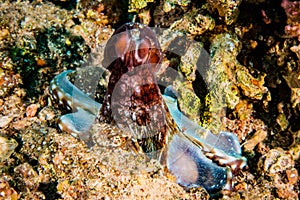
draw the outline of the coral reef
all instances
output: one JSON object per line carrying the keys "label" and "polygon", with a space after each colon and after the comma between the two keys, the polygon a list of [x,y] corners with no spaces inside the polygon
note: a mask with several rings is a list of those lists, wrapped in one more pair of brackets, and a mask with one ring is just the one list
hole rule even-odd
{"label": "coral reef", "polygon": [[[0,169],[0,199],[97,199],[101,198],[114,199],[207,199],[212,198],[202,189],[187,191],[175,183],[174,177],[163,170],[155,160],[148,160],[142,155],[133,153],[130,146],[125,142],[128,136],[112,125],[96,124],[92,131],[97,139],[95,145],[91,147],[65,133],[58,132],[57,121],[60,115],[67,111],[53,106],[48,100],[46,89],[53,77],[65,69],[92,66],[105,70],[101,67],[103,45],[113,32],[112,27],[116,27],[132,18],[134,14],[150,25],[166,28],[160,37],[160,42],[165,55],[162,70],[172,69],[178,72],[176,77],[170,77],[162,71],[159,75],[164,82],[163,86],[173,82],[182,98],[179,102],[181,110],[199,123],[214,131],[225,130],[235,133],[243,145],[243,153],[248,159],[248,170],[239,173],[235,178],[236,183],[230,196],[225,194],[213,198],[228,199],[298,199],[299,191],[300,127],[299,125],[300,115],[299,62],[300,58],[299,35],[299,2],[286,0],[275,1],[255,0],[236,1],[212,0],[200,2],[167,0],[163,1],[143,1],[142,5],[133,0],[128,3],[113,1],[81,1],[68,7],[69,2],[13,1],[3,0],[0,6],[0,144],[1,148]],[[93,81],[85,81],[90,72],[86,69],[86,75],[79,74],[76,78],[78,85],[87,88]],[[108,80],[103,77],[100,81],[96,99],[101,99]],[[210,62],[201,57],[203,51],[209,52]],[[128,7],[134,12],[127,14]]]}

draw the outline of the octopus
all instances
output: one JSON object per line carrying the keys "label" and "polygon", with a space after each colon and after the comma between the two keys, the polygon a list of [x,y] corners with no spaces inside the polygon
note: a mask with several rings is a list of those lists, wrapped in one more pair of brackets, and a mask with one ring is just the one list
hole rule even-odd
{"label": "octopus", "polygon": [[221,191],[231,191],[233,187],[233,176],[246,166],[246,158],[242,156],[241,146],[236,136],[232,133],[224,131],[214,134],[200,126],[181,113],[178,107],[176,93],[171,87],[167,87],[163,95],[156,81],[156,74],[160,67],[163,57],[160,45],[154,32],[148,26],[137,23],[126,23],[115,31],[107,43],[104,52],[103,66],[111,72],[106,94],[102,103],[96,102],[72,84],[68,77],[74,71],[68,70],[56,76],[50,83],[49,90],[53,99],[76,112],[71,113],[61,116],[59,123],[59,128],[77,135],[87,132],[93,123],[97,122],[106,123],[113,123],[122,130],[130,132],[132,136],[132,142],[137,151],[142,152],[151,158],[158,159],[176,178],[178,184],[188,189],[190,188],[203,187],[211,194],[217,193]]}

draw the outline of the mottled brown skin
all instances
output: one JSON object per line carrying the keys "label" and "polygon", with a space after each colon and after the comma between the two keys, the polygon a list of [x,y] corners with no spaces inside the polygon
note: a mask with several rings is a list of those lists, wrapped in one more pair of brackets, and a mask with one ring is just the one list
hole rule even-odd
{"label": "mottled brown skin", "polygon": [[162,58],[162,54],[159,43],[154,32],[147,26],[135,23],[127,23],[121,27],[116,31],[108,42],[105,49],[104,56],[103,65],[111,71],[107,92],[104,99],[103,105],[100,111],[99,121],[110,122],[114,121],[120,128],[128,130],[133,134],[133,139],[144,153],[151,153],[152,157],[161,157],[157,153],[165,146],[166,142],[167,131],[172,129],[167,127],[169,123],[174,123],[163,100],[157,83],[155,74],[158,70],[160,66]]}

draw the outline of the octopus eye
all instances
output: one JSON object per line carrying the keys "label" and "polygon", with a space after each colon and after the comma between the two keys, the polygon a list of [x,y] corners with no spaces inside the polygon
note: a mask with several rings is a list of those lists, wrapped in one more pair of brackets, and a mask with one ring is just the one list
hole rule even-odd
{"label": "octopus eye", "polygon": [[119,57],[123,58],[124,56],[127,52],[129,47],[130,41],[130,39],[127,33],[120,33],[117,39],[116,38],[115,49],[116,52],[118,58]]}
{"label": "octopus eye", "polygon": [[149,49],[151,45],[149,40],[147,39],[143,39],[139,45],[138,50],[138,54],[139,58],[144,59],[142,58],[146,57],[149,51]]}

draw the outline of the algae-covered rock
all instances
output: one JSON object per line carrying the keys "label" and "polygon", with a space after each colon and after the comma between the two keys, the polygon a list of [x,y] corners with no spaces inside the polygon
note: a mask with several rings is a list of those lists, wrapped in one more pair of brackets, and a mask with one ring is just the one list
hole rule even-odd
{"label": "algae-covered rock", "polygon": [[293,108],[299,112],[300,112],[300,72],[294,71],[292,71],[285,76],[284,77],[288,85],[291,90],[290,102],[291,102]]}
{"label": "algae-covered rock", "polygon": [[207,31],[208,30],[212,30],[215,26],[215,20],[211,17],[207,15],[201,14],[199,9],[192,9],[191,12],[186,13],[182,18],[176,21],[172,24],[171,29],[176,30],[178,30],[189,35],[200,35]]}
{"label": "algae-covered rock", "polygon": [[[241,65],[236,59],[237,56],[241,49],[241,44],[236,35],[227,33],[217,35],[213,40],[210,48],[211,62],[206,78],[209,91],[211,105],[210,106],[210,111],[214,117],[214,121],[217,122],[226,108],[234,109],[239,102],[241,96],[245,96],[248,98],[256,100],[262,100],[265,96],[269,97],[267,88],[263,86],[265,75],[251,68]],[[250,72],[255,72],[255,78]]]}
{"label": "algae-covered rock", "polygon": [[182,1],[178,0],[164,0],[164,3],[163,8],[164,12],[168,12],[176,7],[175,6],[175,5],[184,6],[188,6],[191,1],[192,0],[180,0]]}
{"label": "algae-covered rock", "polygon": [[194,121],[200,124],[201,124],[201,110],[203,110],[204,104],[202,100],[196,95],[194,91],[191,83],[187,82],[184,82],[176,86],[180,88],[178,88],[177,91],[179,95],[178,103],[180,108],[182,112]]}
{"label": "algae-covered rock", "polygon": [[242,0],[209,0],[207,1],[209,6],[212,10],[217,10],[220,16],[225,18],[224,20],[227,25],[231,25],[232,24],[236,21],[239,14],[239,11],[238,6],[241,4]]}
{"label": "algae-covered rock", "polygon": [[293,108],[295,108],[299,113],[300,111],[300,88],[292,88],[291,91],[292,92],[291,97],[291,101]]}
{"label": "algae-covered rock", "polygon": [[[227,108],[234,110],[236,106],[240,101],[241,97],[246,97],[252,100],[262,100],[268,102],[270,99],[267,88],[263,86],[265,75],[252,68],[241,65],[236,58],[241,49],[241,44],[236,35],[227,33],[217,35],[213,38],[210,49],[210,56],[205,50],[202,43],[189,40],[187,37],[178,39],[180,34],[173,34],[177,35],[177,40],[176,37],[170,40],[176,41],[176,45],[172,46],[172,42],[166,42],[166,38],[171,38],[169,33],[162,44],[164,50],[167,43],[173,52],[180,56],[180,62],[178,65],[179,75],[173,85],[178,93],[178,100],[179,106],[182,112],[204,127],[208,127],[217,132],[224,128],[219,120],[227,114],[225,112]],[[247,107],[252,105],[246,102]],[[242,118],[242,115],[237,116]]]}
{"label": "algae-covered rock", "polygon": [[300,156],[300,131],[299,131],[295,133],[294,136],[294,142],[289,149],[289,153],[293,156],[294,160],[299,160]]}
{"label": "algae-covered rock", "polygon": [[195,82],[197,89],[201,90],[206,91],[205,86],[206,88],[205,82],[202,86],[196,78],[197,74],[201,76],[204,76],[203,68],[208,67],[203,63],[209,63],[209,58],[208,54],[204,49],[202,43],[198,42],[193,42],[189,41],[189,43],[184,53],[181,57],[179,67],[178,67],[181,74],[178,76],[173,85],[178,94],[178,103],[180,108],[183,113],[192,119],[196,122],[200,124],[203,120],[204,116],[203,111],[205,105],[205,100],[197,95],[194,89],[193,81]]}
{"label": "algae-covered rock", "polygon": [[236,57],[242,46],[236,36],[227,33],[218,35],[214,38],[211,45],[210,52],[212,58],[209,70],[207,73],[207,80],[212,100],[212,104],[217,108],[224,108],[226,105],[230,108],[234,108],[239,101],[238,93],[237,88],[231,80],[235,77],[235,73],[233,70],[237,64]]}
{"label": "algae-covered rock", "polygon": [[198,64],[198,60],[202,54],[206,53],[205,51],[204,53],[203,45],[199,42],[194,42],[190,44],[189,47],[185,53],[181,58],[181,62],[179,66],[180,71],[183,73],[186,79],[186,81],[188,81],[192,82],[196,80],[196,73],[197,69],[198,71],[200,70],[197,64]]}
{"label": "algae-covered rock", "polygon": [[[262,100],[264,96],[268,91],[267,87],[264,87],[264,83],[265,83],[264,79],[266,75],[258,73],[257,77],[255,77],[250,73],[251,69],[250,70],[245,67],[241,65],[237,64],[236,69],[236,79],[237,85],[241,90],[244,96],[246,96],[251,99]],[[255,71],[256,73],[256,70],[252,70]]]}
{"label": "algae-covered rock", "polygon": [[136,12],[148,6],[146,5],[151,2],[154,2],[154,0],[130,0],[129,3],[129,12]]}

